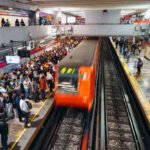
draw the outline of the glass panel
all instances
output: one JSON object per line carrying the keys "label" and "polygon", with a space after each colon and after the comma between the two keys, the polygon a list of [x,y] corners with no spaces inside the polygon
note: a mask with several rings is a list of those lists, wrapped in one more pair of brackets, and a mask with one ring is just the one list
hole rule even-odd
{"label": "glass panel", "polygon": [[62,93],[74,93],[74,94],[78,92],[78,70],[75,68],[64,67],[59,69],[58,83],[57,92]]}

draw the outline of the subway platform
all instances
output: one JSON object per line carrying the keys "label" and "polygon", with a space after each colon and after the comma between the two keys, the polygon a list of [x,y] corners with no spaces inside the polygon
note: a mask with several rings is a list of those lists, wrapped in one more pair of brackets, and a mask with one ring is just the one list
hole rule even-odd
{"label": "subway platform", "polygon": [[[124,59],[122,53],[121,55],[118,48],[117,50],[115,44],[111,38],[110,38],[113,46],[116,51],[117,54],[123,67],[126,74],[134,90],[138,98],[139,103],[147,120],[149,126],[150,128],[150,61],[148,60],[144,57],[144,52],[142,51],[140,55],[133,55],[131,54],[128,64],[126,59]],[[137,72],[136,63],[139,56],[141,58],[143,62],[143,66],[141,70],[141,75],[137,76]]]}
{"label": "subway platform", "polygon": [[[8,121],[9,129],[9,134],[8,138],[9,150],[19,150],[28,149],[28,147],[38,132],[42,126],[47,116],[51,110],[53,106],[53,98],[48,97],[45,101],[40,101],[36,103],[31,100],[32,106],[30,118],[30,122],[31,126],[27,128],[24,128],[24,124],[23,122],[19,122],[19,120],[18,118],[12,119]],[[1,150],[1,146],[0,144],[0,148]]]}

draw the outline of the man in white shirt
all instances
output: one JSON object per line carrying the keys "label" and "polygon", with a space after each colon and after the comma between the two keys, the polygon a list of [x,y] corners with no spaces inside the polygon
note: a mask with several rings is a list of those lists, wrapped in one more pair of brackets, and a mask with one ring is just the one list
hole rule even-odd
{"label": "man in white shirt", "polygon": [[25,118],[24,122],[25,120],[24,124],[25,122],[24,126],[27,127],[28,127],[29,117],[30,112],[29,109],[27,102],[24,96],[24,95],[19,96],[21,97],[19,104],[22,116]]}
{"label": "man in white shirt", "polygon": [[23,82],[23,84],[25,92],[25,98],[29,98],[30,93],[30,89],[31,83],[29,78],[27,76],[26,78]]}
{"label": "man in white shirt", "polygon": [[49,84],[50,92],[53,92],[53,77],[50,72],[47,72],[46,78],[47,82],[48,86]]}
{"label": "man in white shirt", "polygon": [[0,94],[1,92],[4,96],[6,93],[6,89],[5,89],[3,84],[0,84]]}

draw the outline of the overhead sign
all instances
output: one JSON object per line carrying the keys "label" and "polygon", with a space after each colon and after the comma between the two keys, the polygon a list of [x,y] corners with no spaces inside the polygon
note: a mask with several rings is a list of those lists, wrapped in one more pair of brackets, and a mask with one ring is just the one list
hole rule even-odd
{"label": "overhead sign", "polygon": [[20,57],[18,56],[6,56],[6,60],[7,64],[20,64]]}

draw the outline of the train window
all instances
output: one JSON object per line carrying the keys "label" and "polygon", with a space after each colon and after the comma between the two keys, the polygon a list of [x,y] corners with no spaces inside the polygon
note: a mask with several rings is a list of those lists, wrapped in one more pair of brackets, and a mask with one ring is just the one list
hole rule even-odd
{"label": "train window", "polygon": [[78,92],[78,69],[73,68],[69,68],[63,67],[65,68],[61,68],[59,71],[58,82],[57,91],[63,93],[74,93],[74,94]]}

